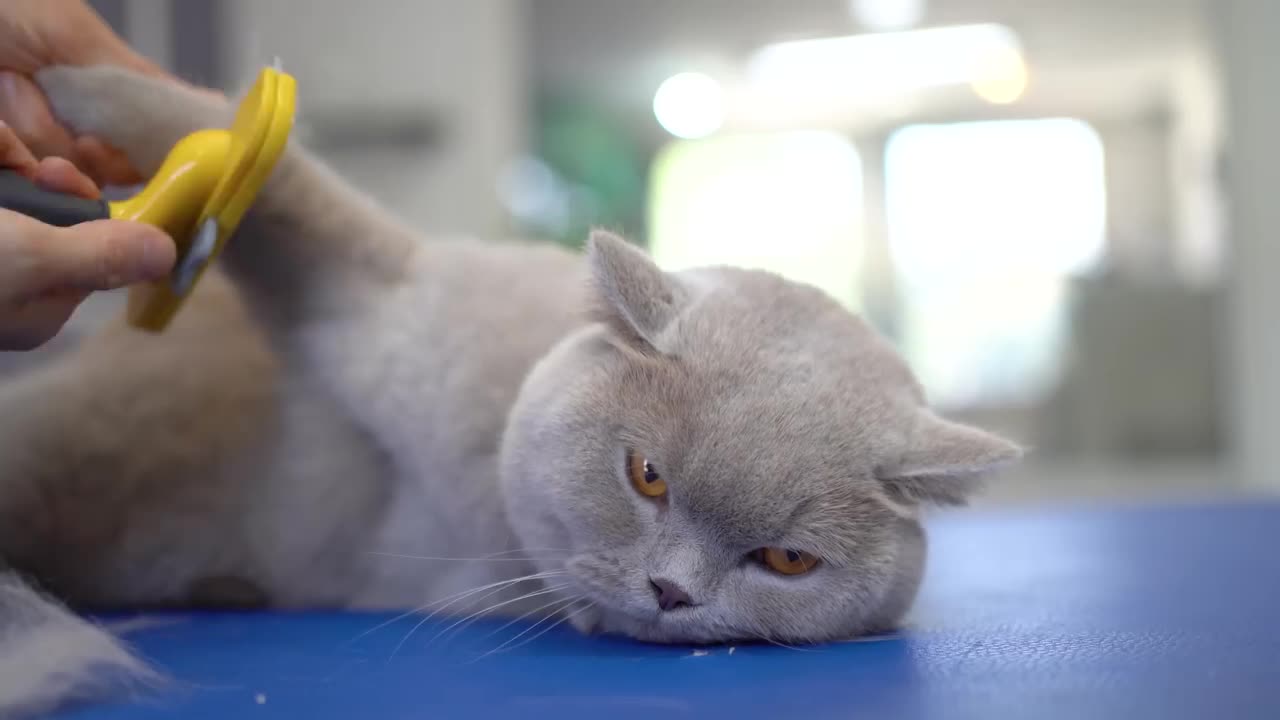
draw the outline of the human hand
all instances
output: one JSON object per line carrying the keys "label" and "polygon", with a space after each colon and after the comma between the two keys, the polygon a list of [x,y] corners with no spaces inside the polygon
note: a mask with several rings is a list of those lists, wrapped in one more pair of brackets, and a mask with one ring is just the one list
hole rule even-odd
{"label": "human hand", "polygon": [[[48,225],[25,215],[0,208],[0,350],[31,350],[53,339],[90,292],[124,287],[134,283],[163,278],[174,267],[176,249],[170,237],[152,226],[120,220],[98,220],[64,228]],[[10,127],[0,125],[0,166],[17,171],[45,189],[97,199],[99,192],[93,181],[65,159],[52,157],[37,161]]]}
{"label": "human hand", "polygon": [[56,156],[69,159],[98,184],[129,185],[143,180],[123,155],[96,138],[74,136],[56,121],[41,91],[29,77],[43,67],[56,64],[77,65],[110,64],[123,66],[143,73],[169,77],[162,69],[133,50],[82,0],[3,0],[0,10],[0,119],[12,127],[24,144],[38,157]]}

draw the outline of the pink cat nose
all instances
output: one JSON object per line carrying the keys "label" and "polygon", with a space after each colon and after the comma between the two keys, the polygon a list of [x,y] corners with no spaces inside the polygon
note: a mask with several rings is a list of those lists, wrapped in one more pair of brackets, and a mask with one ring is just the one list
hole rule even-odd
{"label": "pink cat nose", "polygon": [[661,611],[670,611],[682,607],[688,607],[694,605],[691,597],[686,591],[673,581],[663,578],[650,578],[650,583]]}

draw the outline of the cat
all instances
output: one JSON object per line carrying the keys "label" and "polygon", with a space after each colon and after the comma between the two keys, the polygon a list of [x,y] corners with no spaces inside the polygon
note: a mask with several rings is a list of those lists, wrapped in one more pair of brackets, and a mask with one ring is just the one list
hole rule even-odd
{"label": "cat", "polygon": [[[237,232],[166,334],[149,336],[117,321],[68,356],[0,388],[0,557],[49,595],[78,609],[216,606],[413,609],[558,618],[584,633],[612,633],[657,643],[710,643],[745,640],[814,643],[893,629],[914,601],[926,557],[922,508],[964,504],[989,474],[1021,457],[1023,449],[1003,437],[937,415],[904,360],[867,323],[815,288],[763,271],[718,266],[665,272],[642,250],[609,230],[593,230],[583,254],[541,243],[420,237],[331,171],[294,140]],[[77,132],[102,136],[149,176],[179,138],[199,128],[227,126],[231,102],[115,67],[47,68],[36,77],[59,118]]]}

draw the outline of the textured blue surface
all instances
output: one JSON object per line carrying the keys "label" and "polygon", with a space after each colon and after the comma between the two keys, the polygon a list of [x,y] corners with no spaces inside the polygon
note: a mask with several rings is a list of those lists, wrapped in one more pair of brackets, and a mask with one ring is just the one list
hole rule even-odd
{"label": "textured blue surface", "polygon": [[706,649],[658,647],[555,630],[512,650],[480,657],[525,627],[482,622],[438,639],[447,622],[424,623],[396,652],[397,645],[418,620],[411,618],[356,638],[390,616],[344,614],[187,616],[135,635],[139,648],[184,685],[139,704],[70,712],[68,718],[505,718],[793,718],[1234,718],[1280,719],[1280,505],[1087,509],[1015,514],[968,512],[938,517],[932,524],[932,566],[910,627],[894,637],[796,650],[766,645]]}

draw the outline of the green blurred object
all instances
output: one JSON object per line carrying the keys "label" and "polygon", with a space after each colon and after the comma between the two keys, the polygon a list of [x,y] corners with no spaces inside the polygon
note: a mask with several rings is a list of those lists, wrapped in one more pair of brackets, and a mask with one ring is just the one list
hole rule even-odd
{"label": "green blurred object", "polygon": [[535,103],[535,156],[553,172],[561,201],[558,216],[544,221],[524,219],[522,230],[576,248],[582,247],[592,226],[604,226],[624,234],[633,241],[642,242],[645,236],[646,177],[644,154],[623,124],[592,103],[546,94]]}

